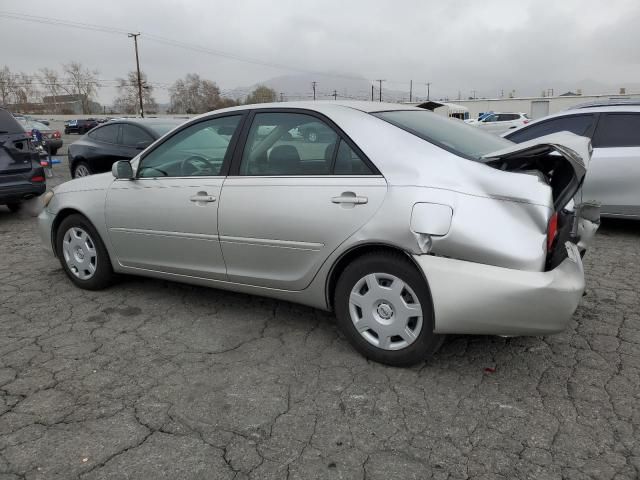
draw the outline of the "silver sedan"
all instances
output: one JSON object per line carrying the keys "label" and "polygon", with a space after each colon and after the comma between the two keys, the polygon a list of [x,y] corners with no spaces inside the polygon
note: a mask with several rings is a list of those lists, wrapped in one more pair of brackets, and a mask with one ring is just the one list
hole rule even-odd
{"label": "silver sedan", "polygon": [[[191,120],[163,136],[132,160],[114,163],[113,172],[72,180],[47,193],[38,224],[45,246],[57,257],[72,282],[82,289],[105,289],[117,273],[135,274],[284,299],[335,312],[340,327],[356,349],[369,358],[392,365],[411,365],[434,353],[447,333],[514,335],[539,335],[563,331],[585,290],[581,254],[598,227],[598,214],[591,207],[572,204],[586,172],[590,156],[589,140],[565,132],[518,145],[425,110],[394,104],[359,102],[302,102],[243,106],[212,112]],[[314,131],[313,138],[298,132]]]}

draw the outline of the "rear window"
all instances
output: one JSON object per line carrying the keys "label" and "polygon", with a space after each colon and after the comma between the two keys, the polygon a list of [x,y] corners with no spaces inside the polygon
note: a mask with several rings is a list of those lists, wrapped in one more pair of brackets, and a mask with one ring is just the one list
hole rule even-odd
{"label": "rear window", "polygon": [[596,117],[592,114],[583,114],[579,115],[572,115],[560,117],[556,117],[545,121],[538,122],[517,130],[505,136],[516,144],[546,135],[563,131],[568,131],[581,136],[586,135],[593,125]]}
{"label": "rear window", "polygon": [[0,133],[23,133],[25,130],[16,119],[12,114],[5,110],[0,109]]}
{"label": "rear window", "polygon": [[479,160],[483,155],[511,146],[512,142],[483,131],[458,120],[454,120],[440,116],[430,111],[404,110],[372,113],[373,115],[446,150],[468,159]]}

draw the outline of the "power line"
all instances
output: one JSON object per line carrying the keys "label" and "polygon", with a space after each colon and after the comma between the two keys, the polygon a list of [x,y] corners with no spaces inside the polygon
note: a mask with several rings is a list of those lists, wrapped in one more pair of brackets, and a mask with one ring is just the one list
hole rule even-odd
{"label": "power line", "polygon": [[[146,32],[141,32],[146,39],[167,45],[199,52],[210,55],[217,56],[234,60],[278,69],[294,71],[303,73],[355,80],[363,80],[363,78],[358,76],[339,74],[334,74],[300,68],[273,62],[269,62],[256,58],[213,49],[199,45],[176,40]],[[128,34],[129,31],[119,28],[81,22],[71,21],[49,17],[45,17],[5,11],[0,11],[0,17],[23,21],[32,22],[49,25],[81,29],[113,34]]]}

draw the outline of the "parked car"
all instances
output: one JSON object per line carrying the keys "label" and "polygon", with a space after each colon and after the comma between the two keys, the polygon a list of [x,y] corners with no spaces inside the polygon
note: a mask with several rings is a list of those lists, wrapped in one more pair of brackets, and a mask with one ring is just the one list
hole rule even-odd
{"label": "parked car", "polygon": [[70,120],[65,124],[65,128],[64,133],[67,134],[75,133],[80,134],[84,134],[86,133],[98,125],[98,122],[94,119],[84,119],[82,120]]}
{"label": "parked car", "polygon": [[567,110],[535,121],[522,128],[509,132],[506,136],[509,140],[519,143],[556,132],[567,131],[590,138],[592,142],[593,150],[589,171],[579,197],[584,201],[595,201],[601,204],[601,214],[605,217],[621,217],[640,219],[640,104],[634,105],[617,104],[609,105],[605,104],[598,106],[591,106]]}
{"label": "parked car", "polygon": [[25,119],[17,118],[19,122],[31,136],[34,129],[39,130],[43,137],[43,146],[45,153],[48,152],[52,155],[56,155],[59,149],[62,147],[63,143],[60,132],[51,128],[48,126],[37,121]]}
{"label": "parked car", "polygon": [[[46,248],[55,254],[72,283],[83,289],[107,288],[116,273],[137,274],[267,296],[334,311],[347,339],[366,357],[395,366],[417,363],[438,349],[444,334],[544,335],[565,329],[585,289],[579,242],[584,248],[597,228],[597,216],[584,217],[582,208],[567,208],[587,171],[589,140],[566,132],[519,145],[423,109],[396,104],[333,101],[251,105],[218,110],[186,122],[128,161],[116,161],[111,172],[73,180],[57,187],[39,217],[39,228]],[[292,139],[289,131],[317,123],[333,133],[315,144]],[[217,133],[222,127],[234,130],[228,139]],[[264,127],[272,127],[267,136],[257,134]]]}
{"label": "parked car", "polygon": [[473,121],[466,122],[475,127],[494,134],[499,135],[511,129],[514,129],[525,125],[530,122],[529,116],[525,113],[506,113],[494,112],[494,113],[480,117],[477,121]]}
{"label": "parked car", "polygon": [[179,125],[184,120],[170,119],[121,119],[107,122],[94,129],[77,141],[71,144],[68,149],[69,166],[72,178],[110,171],[113,163],[119,160],[127,160],[132,158],[158,138],[173,128]]}
{"label": "parked car", "polygon": [[32,143],[30,136],[13,116],[6,110],[0,107],[0,205],[5,205],[12,211],[17,211],[23,201],[42,195],[46,189],[46,181],[44,171],[39,162],[39,156]]}

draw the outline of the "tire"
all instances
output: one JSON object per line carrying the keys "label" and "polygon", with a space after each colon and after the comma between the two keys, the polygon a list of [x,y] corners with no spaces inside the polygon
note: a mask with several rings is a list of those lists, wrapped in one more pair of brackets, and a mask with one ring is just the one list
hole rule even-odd
{"label": "tire", "polygon": [[67,275],[74,284],[80,288],[90,290],[99,290],[107,287],[113,282],[114,274],[108,253],[98,233],[89,221],[83,216],[79,214],[73,214],[62,220],[56,232],[56,251],[61,264]]}
{"label": "tire", "polygon": [[77,178],[91,175],[93,173],[91,169],[87,163],[83,161],[80,161],[75,164],[74,164],[72,177]]}
{"label": "tire", "polygon": [[65,135],[68,135],[69,134],[69,130],[67,129],[65,129],[64,132]]}
{"label": "tire", "polygon": [[13,203],[11,203],[7,204],[8,209],[12,212],[14,213],[18,212],[21,208],[22,207],[21,203],[17,202]]}
{"label": "tire", "polygon": [[444,336],[434,334],[434,316],[433,305],[428,285],[414,265],[402,254],[382,252],[367,254],[354,260],[341,274],[336,285],[334,296],[334,304],[338,324],[351,344],[364,356],[377,362],[393,366],[409,366],[423,361],[437,351],[444,340]]}
{"label": "tire", "polygon": [[58,150],[57,148],[54,148],[50,149],[50,153],[53,157],[54,156],[57,154]]}

